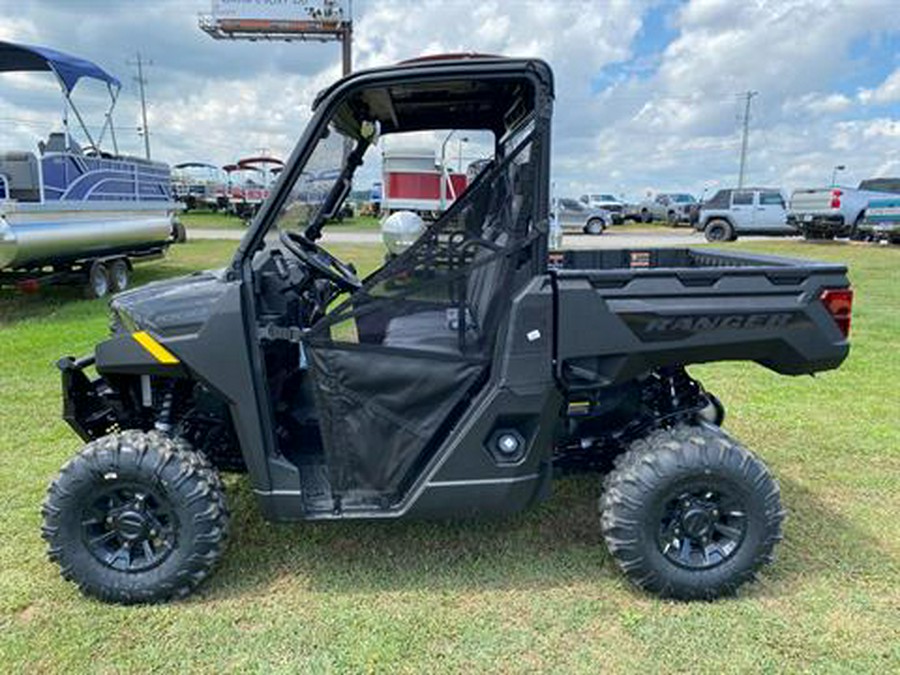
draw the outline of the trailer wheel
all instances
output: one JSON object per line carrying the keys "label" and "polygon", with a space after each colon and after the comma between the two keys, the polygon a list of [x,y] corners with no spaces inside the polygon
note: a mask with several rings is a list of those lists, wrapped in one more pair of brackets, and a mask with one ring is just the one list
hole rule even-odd
{"label": "trailer wheel", "polygon": [[130,278],[129,280],[130,272],[127,259],[121,258],[113,261],[109,268],[109,278],[110,288],[113,293],[117,293],[128,289]]}
{"label": "trailer wheel", "polygon": [[177,444],[158,432],[131,431],[106,436],[89,444],[65,465],[51,484],[42,509],[43,520],[42,537],[47,541],[50,560],[59,564],[63,578],[75,582],[83,593],[107,602],[127,603],[156,602],[187,595],[206,578],[223,553],[229,518],[218,478],[202,457],[196,457],[183,441]]}
{"label": "trailer wheel", "polygon": [[679,426],[672,429],[658,430],[632,444],[629,450],[617,460],[615,469],[607,476],[601,503],[601,528],[610,553],[630,580],[641,589],[680,600],[709,599],[734,593],[742,584],[753,579],[761,566],[772,560],[774,546],[781,538],[782,511],[778,486],[762,461],[722,431],[708,426]]}
{"label": "trailer wheel", "polygon": [[85,294],[88,299],[95,299],[105,297],[109,291],[110,285],[108,271],[106,265],[100,261],[94,261],[90,266],[88,273],[87,282],[85,288]]}
{"label": "trailer wheel", "polygon": [[179,221],[175,221],[173,225],[172,235],[175,243],[185,243],[187,240],[187,233],[184,224]]}

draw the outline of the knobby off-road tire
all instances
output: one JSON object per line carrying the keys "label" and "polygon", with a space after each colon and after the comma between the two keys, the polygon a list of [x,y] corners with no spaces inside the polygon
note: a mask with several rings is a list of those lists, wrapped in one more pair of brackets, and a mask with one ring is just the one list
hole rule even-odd
{"label": "knobby off-road tire", "polygon": [[781,538],[782,511],[778,485],[760,459],[722,431],[706,425],[659,430],[632,444],[627,452],[617,459],[615,469],[606,477],[601,502],[601,526],[609,551],[628,578],[640,588],[662,596],[684,600],[707,599],[732,594],[744,583],[754,578],[758,568],[772,560],[774,546]]}
{"label": "knobby off-road tire", "polygon": [[206,459],[182,441],[175,442],[158,432],[127,431],[95,440],[64,465],[58,477],[51,483],[43,508],[43,537],[47,541],[50,560],[59,564],[63,578],[75,582],[84,594],[109,602],[128,603],[155,602],[186,596],[207,577],[223,553],[228,530],[229,520],[221,479]]}

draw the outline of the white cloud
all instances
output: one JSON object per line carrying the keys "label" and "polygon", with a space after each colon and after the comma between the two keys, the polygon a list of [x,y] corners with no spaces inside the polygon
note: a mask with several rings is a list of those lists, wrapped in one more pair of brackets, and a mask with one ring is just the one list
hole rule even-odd
{"label": "white cloud", "polygon": [[[752,89],[760,93],[753,101],[749,161],[750,180],[788,187],[824,181],[837,162],[859,178],[891,168],[900,152],[897,109],[888,105],[900,99],[900,68],[879,85],[851,97],[837,90],[838,74],[845,89],[854,85],[851,46],[872,35],[893,35],[900,31],[900,13],[887,11],[878,0],[753,0],[693,0],[680,6],[663,2],[508,2],[481,0],[383,2],[357,0],[354,33],[354,68],[374,67],[425,54],[466,51],[537,56],[548,60],[556,73],[553,177],[561,191],[609,190],[639,194],[647,187],[700,191],[705,185],[734,183],[738,165],[740,93]],[[171,161],[210,160],[222,164],[264,148],[284,157],[301,133],[314,94],[339,76],[337,45],[215,42],[196,27],[196,12],[209,9],[207,1],[104,4],[101,12],[95,4],[0,0],[0,15],[18,17],[0,24],[0,38],[49,45],[96,60],[120,77],[126,85],[118,117],[121,144],[127,151],[139,152],[137,96],[126,61],[138,49],[155,61],[147,74],[155,156]],[[60,103],[53,92],[9,82],[1,76],[0,105],[11,106],[12,94],[24,94],[24,103],[0,110],[0,118],[17,119],[13,129],[3,121],[3,143],[37,133],[33,120],[57,118]],[[666,12],[675,39],[651,53],[639,50],[638,37],[650,12]],[[597,92],[597,81],[613,83]]]}
{"label": "white cloud", "polygon": [[822,94],[824,93],[815,92],[788,99],[782,109],[789,114],[805,114],[822,115],[846,112],[853,107],[855,101],[841,93]]}
{"label": "white cloud", "polygon": [[858,95],[860,101],[865,104],[882,104],[900,101],[900,67],[897,67],[877,88],[871,89],[861,89]]}

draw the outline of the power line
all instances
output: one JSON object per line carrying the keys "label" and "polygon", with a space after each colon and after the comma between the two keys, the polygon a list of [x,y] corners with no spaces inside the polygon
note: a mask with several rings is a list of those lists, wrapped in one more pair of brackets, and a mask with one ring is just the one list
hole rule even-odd
{"label": "power line", "polygon": [[746,163],[746,158],[748,147],[749,125],[751,101],[754,96],[758,95],[757,91],[748,91],[744,94],[745,104],[742,127],[743,126],[741,147],[738,186],[739,189],[743,187],[744,183]]}

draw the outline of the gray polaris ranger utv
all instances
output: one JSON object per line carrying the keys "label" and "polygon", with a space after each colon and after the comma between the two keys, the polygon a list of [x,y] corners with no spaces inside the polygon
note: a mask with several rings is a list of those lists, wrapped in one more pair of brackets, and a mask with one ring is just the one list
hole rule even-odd
{"label": "gray polaris ranger utv", "polygon": [[[50,557],[86,594],[116,602],[156,601],[186,595],[208,575],[222,554],[228,529],[228,512],[219,472],[244,472],[266,518],[279,521],[468,516],[516,512],[549,497],[555,471],[605,469],[598,525],[618,566],[642,589],[679,599],[710,598],[732,592],[772,556],[783,516],[777,484],[760,460],[720,428],[724,413],[721,403],[686,372],[686,364],[743,358],[792,376],[836,367],[847,357],[851,294],[844,266],[690,249],[547,252],[552,72],[541,60],[453,56],[351,74],[316,99],[313,116],[276,186],[225,269],[155,283],[120,294],[111,303],[113,333],[88,357],[61,359],[65,419],[87,443],[52,482],[42,513]],[[325,222],[339,210],[365,157],[375,156],[378,135],[445,129],[482,130],[494,138],[494,156],[454,204],[406,250],[363,279],[317,243]]]}

